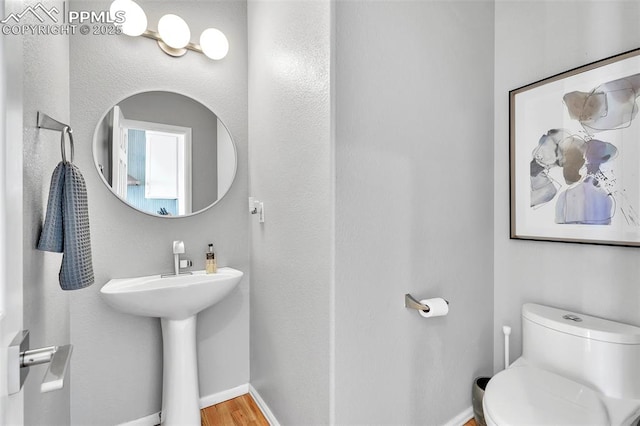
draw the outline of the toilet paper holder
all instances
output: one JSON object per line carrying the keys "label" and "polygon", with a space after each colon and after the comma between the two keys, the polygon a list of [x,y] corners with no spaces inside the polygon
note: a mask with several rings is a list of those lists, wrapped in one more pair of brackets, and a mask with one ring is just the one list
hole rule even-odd
{"label": "toilet paper holder", "polygon": [[[410,309],[414,309],[426,312],[428,312],[432,309],[429,306],[419,302],[419,301],[414,298],[411,294],[407,293],[406,295],[405,293],[405,307]],[[448,306],[450,304],[449,303],[445,298],[445,300]]]}

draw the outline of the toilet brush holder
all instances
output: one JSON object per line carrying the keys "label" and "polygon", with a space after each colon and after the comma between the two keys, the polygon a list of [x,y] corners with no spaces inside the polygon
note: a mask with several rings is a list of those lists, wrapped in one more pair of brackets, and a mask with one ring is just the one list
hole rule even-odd
{"label": "toilet brush holder", "polygon": [[474,416],[477,426],[487,426],[484,418],[483,406],[482,404],[485,390],[488,383],[491,377],[478,377],[474,379],[472,390],[472,401]]}

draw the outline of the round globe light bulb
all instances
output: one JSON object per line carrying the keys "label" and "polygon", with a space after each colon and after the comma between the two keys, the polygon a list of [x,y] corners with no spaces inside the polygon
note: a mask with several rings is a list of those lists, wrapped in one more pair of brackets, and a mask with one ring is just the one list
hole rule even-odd
{"label": "round globe light bulb", "polygon": [[189,44],[191,35],[190,30],[186,22],[179,16],[172,14],[167,14],[160,18],[158,25],[158,32],[163,42],[172,48],[179,49],[183,48]]}
{"label": "round globe light bulb", "polygon": [[229,50],[229,44],[227,38],[220,30],[213,28],[208,28],[201,33],[200,40],[200,45],[204,54],[211,59],[218,60],[224,58],[227,54]]}
{"label": "round globe light bulb", "polygon": [[136,3],[132,0],[114,0],[110,7],[110,17],[115,20],[116,24],[121,26],[123,33],[130,36],[138,36],[144,33],[147,28],[147,18],[143,9]]}

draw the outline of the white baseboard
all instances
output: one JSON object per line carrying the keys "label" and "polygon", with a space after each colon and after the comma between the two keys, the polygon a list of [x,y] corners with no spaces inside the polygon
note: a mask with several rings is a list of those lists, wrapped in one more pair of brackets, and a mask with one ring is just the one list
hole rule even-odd
{"label": "white baseboard", "polygon": [[127,422],[121,423],[116,426],[154,426],[160,424],[160,411],[155,413],[148,416]]}
{"label": "white baseboard", "polygon": [[[271,426],[280,426],[280,424],[258,392],[251,384],[244,384],[237,387],[200,398],[199,404],[201,409],[229,400],[248,393],[252,396],[261,411]],[[119,424],[118,426],[154,426],[160,424],[160,411],[150,415],[131,421]],[[469,407],[447,422],[442,426],[461,426],[469,420],[474,417],[473,407]]]}
{"label": "white baseboard", "polygon": [[471,406],[463,411],[442,426],[461,426],[474,417],[473,407]]}
{"label": "white baseboard", "polygon": [[271,426],[280,426],[280,424],[269,408],[265,402],[254,387],[249,383],[249,392],[267,420]]}
{"label": "white baseboard", "polygon": [[207,396],[200,398],[200,408],[202,409],[219,403],[224,402],[242,395],[249,393],[249,384],[244,384],[228,390],[223,391]]}
{"label": "white baseboard", "polygon": [[[244,384],[228,390],[223,391],[207,396],[201,397],[199,401],[199,405],[201,409],[232,399],[245,394],[249,393],[250,384]],[[160,424],[160,412],[157,412],[139,419],[119,424],[118,426],[154,426]]]}

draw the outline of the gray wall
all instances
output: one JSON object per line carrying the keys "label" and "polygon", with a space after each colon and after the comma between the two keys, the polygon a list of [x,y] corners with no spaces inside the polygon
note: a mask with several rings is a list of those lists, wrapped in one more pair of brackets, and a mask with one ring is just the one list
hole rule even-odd
{"label": "gray wall", "polygon": [[332,190],[332,151],[330,105],[330,1],[248,1],[250,62],[249,87],[250,106],[249,117],[251,194],[265,203],[266,223],[260,225],[254,216],[251,220],[251,381],[279,421],[285,424],[325,424],[329,422],[330,295],[332,279],[332,217],[334,200]]}
{"label": "gray wall", "polygon": [[[36,250],[46,208],[51,175],[57,163],[61,160],[59,132],[37,129],[36,113],[41,111],[56,119],[68,123],[70,118],[69,93],[69,38],[65,36],[26,35],[24,39],[23,112],[24,135],[23,142],[24,155],[23,194],[23,266],[24,328],[30,330],[30,348],[67,344],[70,340],[69,294],[61,290],[58,280],[61,258],[60,254]],[[43,365],[31,368],[24,389],[25,411],[24,424],[34,425],[51,424],[65,425],[70,423],[70,394],[71,384],[67,382],[62,390],[40,394],[40,385],[47,367]],[[55,6],[61,10],[62,1],[44,1],[44,5],[48,8]],[[38,1],[26,1],[23,6],[36,5]],[[72,359],[77,360],[75,352]]]}
{"label": "gray wall", "polygon": [[[336,112],[336,244],[335,321],[336,325],[335,424],[444,424],[471,406],[470,391],[473,377],[492,372],[492,253],[493,199],[492,195],[493,81],[493,2],[392,2],[362,2],[338,1],[337,5]],[[451,304],[447,317],[426,319],[403,307],[405,292],[420,298],[444,296]]]}
{"label": "gray wall", "polygon": [[577,2],[496,2],[495,69],[495,125],[494,164],[495,213],[494,218],[495,240],[494,264],[495,274],[495,369],[503,367],[503,346],[502,325],[513,326],[511,342],[512,360],[521,354],[520,308],[525,301],[541,303],[640,325],[639,299],[640,253],[637,248],[614,247],[514,240],[509,240],[509,222],[508,91],[578,66],[638,47],[640,28],[637,23],[640,12],[640,3],[623,1],[581,1]]}
{"label": "gray wall", "polygon": [[[196,40],[202,30],[210,26],[217,27],[227,35],[231,46],[228,56],[220,61],[213,61],[202,55],[191,52],[178,59],[165,55],[151,39],[120,36],[72,36],[70,49],[71,119],[76,137],[76,161],[87,181],[96,285],[70,295],[71,339],[75,346],[72,369],[71,424],[112,425],[149,415],[160,410],[162,363],[160,323],[158,319],[129,316],[106,306],[98,291],[110,278],[137,276],[169,272],[172,267],[171,241],[178,239],[184,240],[188,258],[194,261],[194,269],[204,269],[205,252],[210,241],[216,246],[218,265],[235,267],[246,274],[239,286],[227,299],[199,315],[197,336],[201,397],[248,383],[249,377],[249,285],[247,189],[247,102],[246,3],[237,1],[193,1],[172,2],[138,1],[147,13],[151,29],[163,14],[176,13],[186,20],[192,31],[192,40]],[[94,129],[105,112],[125,97],[147,90],[166,90],[182,93],[197,100],[215,112],[228,127],[238,147],[238,172],[230,192],[213,208],[193,217],[172,219],[152,217],[133,210],[114,196],[101,180],[94,166],[91,148]],[[98,1],[72,1],[69,7],[75,10],[109,10],[110,0]]]}
{"label": "gray wall", "polygon": [[[332,34],[330,5],[319,2],[254,2],[249,3],[250,80],[251,193],[266,203],[267,223],[252,225],[251,381],[283,424],[315,424],[440,424],[468,408],[472,377],[492,371],[492,191],[491,182],[493,118],[491,109],[475,107],[493,100],[493,3],[401,2],[336,2],[335,64],[331,56]],[[402,307],[405,291],[422,297],[441,295],[452,301],[449,317],[426,320]],[[335,194],[332,189],[331,123],[336,124],[335,161]],[[331,78],[335,78],[335,118],[332,114]],[[325,76],[327,65],[335,67],[333,76]],[[331,272],[335,249],[335,288]],[[331,219],[335,201],[335,232]]]}

